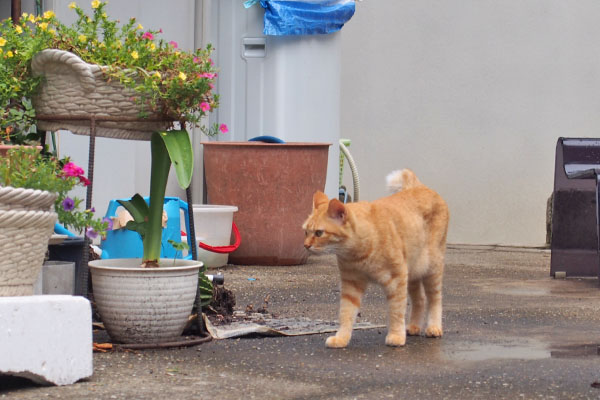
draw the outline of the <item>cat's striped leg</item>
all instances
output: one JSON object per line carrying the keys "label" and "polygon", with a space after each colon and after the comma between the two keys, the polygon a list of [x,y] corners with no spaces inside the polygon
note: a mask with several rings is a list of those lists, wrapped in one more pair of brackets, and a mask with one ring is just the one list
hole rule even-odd
{"label": "cat's striped leg", "polygon": [[389,327],[388,334],[385,341],[386,345],[391,346],[403,346],[406,341],[406,337],[405,316],[407,304],[407,277],[406,268],[398,268],[400,272],[392,276],[390,280],[383,286],[387,296],[389,311]]}
{"label": "cat's striped leg", "polygon": [[440,337],[443,335],[442,322],[442,273],[440,272],[429,276],[423,279],[423,282],[428,304],[428,318],[427,327],[425,332],[427,337]]}
{"label": "cat's striped leg", "polygon": [[326,346],[332,348],[342,348],[347,346],[351,338],[353,326],[360,307],[362,297],[367,286],[367,281],[342,278],[341,285],[341,293],[339,319],[340,327],[335,336],[328,337],[326,341]]}
{"label": "cat's striped leg", "polygon": [[406,330],[408,335],[417,336],[421,334],[422,330],[422,325],[424,320],[425,300],[425,295],[423,291],[423,285],[421,280],[416,280],[408,282],[408,290],[411,302],[411,308],[409,322]]}

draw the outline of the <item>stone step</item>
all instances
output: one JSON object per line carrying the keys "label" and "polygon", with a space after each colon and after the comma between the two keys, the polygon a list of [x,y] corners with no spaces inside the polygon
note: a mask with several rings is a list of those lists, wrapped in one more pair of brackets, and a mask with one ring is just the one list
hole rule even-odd
{"label": "stone step", "polygon": [[93,354],[91,306],[88,300],[82,297],[62,295],[45,295],[41,296],[0,297],[0,374],[24,377],[41,384],[68,385],[93,374]]}

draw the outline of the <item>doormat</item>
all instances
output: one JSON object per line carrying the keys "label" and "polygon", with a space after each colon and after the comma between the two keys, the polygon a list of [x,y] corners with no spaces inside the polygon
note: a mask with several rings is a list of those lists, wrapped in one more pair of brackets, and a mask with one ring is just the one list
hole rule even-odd
{"label": "doormat", "polygon": [[[204,314],[203,316],[207,330],[214,339],[222,339],[235,338],[252,335],[263,336],[294,336],[318,334],[336,332],[338,328],[338,323],[331,321],[309,319],[304,317],[292,318],[277,318],[267,314],[254,313],[252,314],[244,314],[244,320],[235,320],[226,324],[213,324]],[[358,330],[384,328],[386,325],[375,325],[368,322],[358,322],[354,324],[354,330]]]}

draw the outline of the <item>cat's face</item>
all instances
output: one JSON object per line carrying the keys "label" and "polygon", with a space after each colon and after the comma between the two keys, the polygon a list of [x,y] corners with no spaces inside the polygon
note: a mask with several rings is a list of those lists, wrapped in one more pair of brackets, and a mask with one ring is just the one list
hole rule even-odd
{"label": "cat's face", "polygon": [[343,203],[336,199],[329,200],[325,194],[318,191],[313,195],[313,210],[311,214],[302,226],[305,232],[304,246],[308,250],[316,252],[335,252],[340,249],[348,235],[347,228],[347,211]]}

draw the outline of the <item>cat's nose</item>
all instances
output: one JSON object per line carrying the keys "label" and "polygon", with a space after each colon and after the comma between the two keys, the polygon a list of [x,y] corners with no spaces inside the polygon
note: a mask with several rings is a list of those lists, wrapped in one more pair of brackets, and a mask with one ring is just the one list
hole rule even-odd
{"label": "cat's nose", "polygon": [[310,249],[311,245],[310,243],[305,241],[304,244],[304,246],[307,250]]}

